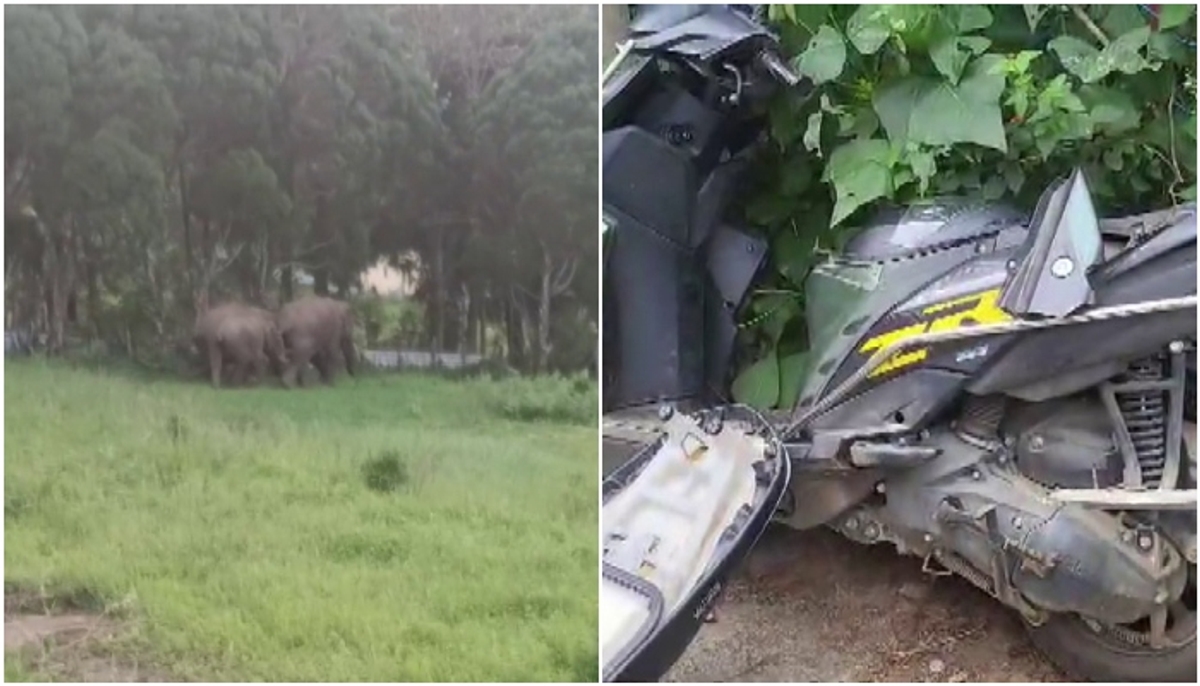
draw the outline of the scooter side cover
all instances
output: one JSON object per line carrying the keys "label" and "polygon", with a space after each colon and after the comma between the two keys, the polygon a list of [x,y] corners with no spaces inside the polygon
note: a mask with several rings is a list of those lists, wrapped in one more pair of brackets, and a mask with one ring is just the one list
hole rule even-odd
{"label": "scooter side cover", "polygon": [[602,520],[604,541],[600,617],[604,681],[650,681],[660,679],[691,642],[734,568],[743,561],[775,512],[790,477],[790,463],[774,434],[764,437],[743,423],[728,422],[702,425],[696,419],[678,412],[665,423],[665,436],[638,454],[605,481]]}

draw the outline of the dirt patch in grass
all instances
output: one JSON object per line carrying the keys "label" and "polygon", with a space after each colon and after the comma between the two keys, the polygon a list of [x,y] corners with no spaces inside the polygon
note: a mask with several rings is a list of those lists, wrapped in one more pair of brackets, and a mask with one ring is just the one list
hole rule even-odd
{"label": "dirt patch in grass", "polygon": [[175,680],[163,670],[143,664],[129,655],[128,641],[135,630],[131,620],[122,620],[109,615],[84,611],[68,599],[39,597],[35,592],[6,590],[4,626],[5,660],[5,681],[99,682],[159,682]]}

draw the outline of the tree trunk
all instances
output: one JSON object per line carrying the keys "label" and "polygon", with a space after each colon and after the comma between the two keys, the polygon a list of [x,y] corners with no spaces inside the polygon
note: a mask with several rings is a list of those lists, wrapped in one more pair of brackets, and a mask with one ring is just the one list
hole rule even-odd
{"label": "tree trunk", "polygon": [[462,284],[460,295],[458,299],[458,321],[456,329],[456,350],[461,360],[467,349],[467,344],[471,339],[471,315],[472,301],[469,288],[466,284]]}
{"label": "tree trunk", "polygon": [[290,264],[281,269],[281,282],[280,286],[281,294],[281,306],[294,299],[294,277],[293,268]]}
{"label": "tree trunk", "polygon": [[87,318],[93,335],[98,338],[102,337],[101,323],[99,318],[100,306],[99,280],[94,257],[86,262],[84,268],[84,276],[86,293],[85,297]]}
{"label": "tree trunk", "polygon": [[47,239],[46,246],[44,278],[49,280],[49,296],[50,332],[49,348],[52,353],[59,353],[64,349],[66,328],[74,284],[75,257],[73,247],[72,219],[68,216],[62,220],[61,231],[52,236],[39,219],[39,223]]}
{"label": "tree trunk", "polygon": [[534,345],[531,336],[536,334],[533,318],[525,305],[517,301],[517,312],[520,323],[520,338],[523,354],[524,363],[522,367],[523,371],[536,373],[538,365],[538,351],[534,349]]}
{"label": "tree trunk", "polygon": [[484,332],[485,328],[486,303],[482,297],[478,292],[472,300],[471,325],[471,336],[474,352],[482,357],[486,357]]}
{"label": "tree trunk", "polygon": [[552,295],[552,279],[553,263],[549,252],[543,248],[543,261],[539,292],[537,336],[538,346],[534,372],[538,374],[544,373],[548,364],[551,349],[550,332],[550,303]]}
{"label": "tree trunk", "polygon": [[431,341],[431,351],[433,355],[433,367],[440,366],[440,354],[444,346],[443,341],[445,317],[444,249],[444,227],[439,227],[437,236],[435,240],[434,269],[434,292],[432,314],[433,335]]}
{"label": "tree trunk", "polygon": [[327,270],[323,269],[316,269],[313,274],[313,285],[314,293],[318,295],[325,296],[329,295],[329,275]]}
{"label": "tree trunk", "polygon": [[503,304],[505,334],[507,345],[507,362],[516,369],[524,369],[525,351],[523,344],[523,335],[521,331],[521,322],[515,302],[509,297]]}
{"label": "tree trunk", "polygon": [[196,289],[193,269],[195,264],[192,240],[192,226],[190,206],[190,202],[184,170],[183,156],[181,143],[177,149],[178,160],[177,165],[177,175],[180,198],[180,205],[185,254],[185,275],[188,292],[195,295]]}

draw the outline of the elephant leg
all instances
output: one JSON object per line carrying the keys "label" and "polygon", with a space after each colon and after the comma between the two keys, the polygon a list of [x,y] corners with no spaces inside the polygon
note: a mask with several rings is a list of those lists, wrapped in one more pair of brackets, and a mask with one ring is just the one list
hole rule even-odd
{"label": "elephant leg", "polygon": [[288,364],[283,375],[283,383],[290,388],[293,383],[297,383],[301,387],[305,386],[304,373],[306,368],[312,356],[312,351],[306,346],[299,345],[294,347],[290,352]]}
{"label": "elephant leg", "polygon": [[256,385],[264,378],[266,373],[268,362],[266,355],[260,353],[259,355],[255,356],[252,369],[252,383]]}
{"label": "elephant leg", "polygon": [[333,385],[333,358],[325,350],[313,357],[313,364],[317,369],[323,382],[328,385]]}
{"label": "elephant leg", "polygon": [[245,385],[246,375],[246,368],[244,363],[240,362],[236,362],[232,367],[232,373],[230,381],[230,386],[239,387]]}

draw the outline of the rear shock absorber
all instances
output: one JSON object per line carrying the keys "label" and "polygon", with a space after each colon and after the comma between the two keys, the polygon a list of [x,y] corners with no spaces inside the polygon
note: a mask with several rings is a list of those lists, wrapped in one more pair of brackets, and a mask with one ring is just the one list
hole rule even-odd
{"label": "rear shock absorber", "polygon": [[[1143,485],[1156,488],[1161,482],[1167,457],[1167,413],[1168,403],[1167,392],[1160,390],[1118,390],[1114,395],[1124,421],[1141,469]],[[1165,375],[1165,360],[1160,357],[1150,357],[1133,362],[1127,373],[1127,379],[1131,382],[1163,380]]]}

